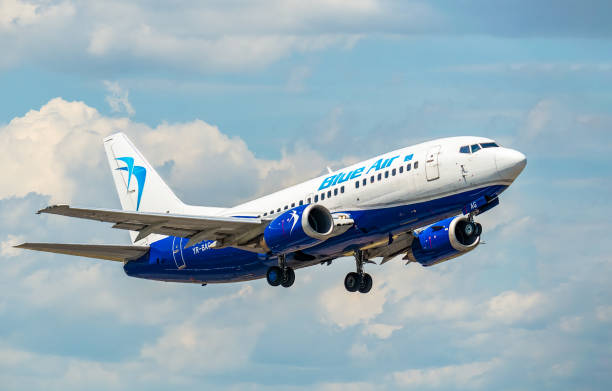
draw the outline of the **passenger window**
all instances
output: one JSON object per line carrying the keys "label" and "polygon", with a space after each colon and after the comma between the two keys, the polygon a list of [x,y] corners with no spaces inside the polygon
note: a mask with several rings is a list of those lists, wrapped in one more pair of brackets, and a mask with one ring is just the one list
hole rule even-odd
{"label": "passenger window", "polygon": [[322,202],[325,198],[325,193],[321,193],[321,200]]}
{"label": "passenger window", "polygon": [[337,196],[338,194],[338,188],[334,189],[334,196]]}
{"label": "passenger window", "polygon": [[331,190],[327,192],[327,198],[331,198],[332,194]]}
{"label": "passenger window", "polygon": [[499,147],[499,145],[494,142],[491,142],[487,143],[482,143],[481,146],[483,148],[490,148]]}
{"label": "passenger window", "polygon": [[399,173],[402,174],[404,169],[403,165],[402,167],[401,165],[399,168]]}
{"label": "passenger window", "polygon": [[375,179],[374,175],[373,177],[372,175],[370,178],[370,183],[374,183]]}
{"label": "passenger window", "polygon": [[277,211],[278,214],[281,210],[281,208],[278,208]]}
{"label": "passenger window", "polygon": [[367,185],[367,179],[364,178],[362,182],[362,185],[365,186]]}
{"label": "passenger window", "polygon": [[299,204],[301,207],[304,203],[304,201],[302,200],[301,201],[300,199]]}
{"label": "passenger window", "polygon": [[274,213],[273,209],[272,212],[271,210],[269,214],[271,215],[275,214]]}
{"label": "passenger window", "polygon": [[411,163],[407,164],[406,169],[407,172],[411,170],[411,164],[409,164]]}
{"label": "passenger window", "polygon": [[385,171],[385,178],[388,178],[389,176],[389,171]]}
{"label": "passenger window", "polygon": [[291,206],[293,209],[295,207],[295,203],[292,203]]}
{"label": "passenger window", "polygon": [[377,177],[378,181],[381,181],[382,177],[382,175],[380,172]]}
{"label": "passenger window", "polygon": [[462,146],[460,149],[460,153],[470,154],[470,150],[469,146],[465,145],[467,146]]}
{"label": "passenger window", "polygon": [[314,201],[315,203],[319,201],[318,199],[318,195],[315,195],[314,197]]}
{"label": "passenger window", "polygon": [[397,171],[395,170],[397,169],[393,169],[392,172],[392,176],[395,176]]}
{"label": "passenger window", "polygon": [[307,203],[310,204],[312,203],[311,200],[310,196],[307,200]]}
{"label": "passenger window", "polygon": [[343,186],[342,185],[340,190],[342,194],[343,193],[345,192],[345,187]]}
{"label": "passenger window", "polygon": [[417,161],[415,162],[414,163],[414,168],[415,170],[418,169],[419,162]]}
{"label": "passenger window", "polygon": [[263,216],[267,216],[267,212],[266,211],[263,215]]}
{"label": "passenger window", "polygon": [[359,188],[359,183],[360,185],[359,181],[356,181],[355,184],[355,188]]}
{"label": "passenger window", "polygon": [[287,204],[284,208],[284,210],[287,210],[288,208]]}
{"label": "passenger window", "polygon": [[479,145],[477,144],[475,144],[471,146],[471,152],[474,153],[481,149]]}

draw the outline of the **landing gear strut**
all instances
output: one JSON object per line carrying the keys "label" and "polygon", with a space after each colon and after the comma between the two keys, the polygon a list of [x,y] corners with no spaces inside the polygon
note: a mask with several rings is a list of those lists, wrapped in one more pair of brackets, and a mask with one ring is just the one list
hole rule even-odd
{"label": "landing gear strut", "polygon": [[272,286],[277,286],[281,285],[286,288],[291,287],[295,280],[295,273],[293,269],[287,266],[286,261],[286,256],[282,254],[278,256],[278,260],[279,266],[273,266],[268,269],[267,274],[267,279],[268,283]]}
{"label": "landing gear strut", "polygon": [[373,283],[372,277],[369,274],[365,273],[363,267],[364,263],[373,263],[365,258],[365,254],[361,250],[357,250],[354,254],[356,262],[356,272],[352,272],[347,274],[345,278],[344,283],[346,290],[350,292],[354,292],[358,291],[361,293],[367,293],[371,290]]}

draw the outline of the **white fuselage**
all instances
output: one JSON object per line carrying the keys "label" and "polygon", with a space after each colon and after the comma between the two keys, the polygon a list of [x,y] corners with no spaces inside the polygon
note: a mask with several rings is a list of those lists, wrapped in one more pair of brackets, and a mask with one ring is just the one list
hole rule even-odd
{"label": "white fuselage", "polygon": [[[332,212],[355,210],[377,209],[422,202],[480,187],[492,185],[510,185],[515,178],[511,175],[505,175],[496,163],[500,155],[523,155],[508,148],[493,148],[481,149],[475,153],[459,153],[460,146],[494,142],[490,139],[479,137],[454,137],[435,140],[386,153],[319,177],[223,211],[223,216],[249,216],[269,219],[302,203],[316,202],[325,206]],[[342,174],[341,180],[350,172],[359,172],[355,177],[328,187],[321,188],[328,178]],[[376,162],[389,162],[385,168],[376,167]]]}

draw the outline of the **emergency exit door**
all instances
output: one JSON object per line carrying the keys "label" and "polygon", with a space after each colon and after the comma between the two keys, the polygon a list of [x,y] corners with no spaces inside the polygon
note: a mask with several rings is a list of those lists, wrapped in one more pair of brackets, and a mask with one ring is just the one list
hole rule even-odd
{"label": "emergency exit door", "polygon": [[440,152],[441,146],[435,146],[430,149],[427,153],[426,160],[426,175],[428,181],[432,181],[438,179],[440,176],[439,172],[439,168],[438,157]]}

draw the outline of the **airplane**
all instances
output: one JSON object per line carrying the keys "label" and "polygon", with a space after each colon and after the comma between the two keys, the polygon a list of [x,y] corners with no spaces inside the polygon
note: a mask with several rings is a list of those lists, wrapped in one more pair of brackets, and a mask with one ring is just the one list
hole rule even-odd
{"label": "airplane", "polygon": [[142,154],[122,132],[104,138],[104,145],[122,210],[74,208],[68,205],[50,206],[37,212],[112,223],[114,228],[130,231],[132,245],[111,245],[32,243],[20,244],[18,248],[122,262],[127,276],[160,281],[203,284],[239,282],[265,278],[271,286],[291,287],[295,280],[295,270],[311,266],[328,264],[341,257],[355,257],[355,271],[347,274],[344,281],[345,290],[351,292],[369,293],[374,282],[363,266],[381,257],[381,265],[402,255],[405,261],[429,267],[465,254],[475,249],[481,242],[482,226],[475,217],[497,206],[500,194],[510,186],[526,166],[526,157],[521,152],[501,146],[492,139],[472,136],[443,138],[392,151],[327,174],[257,199],[229,208],[186,205],[177,197]]}

